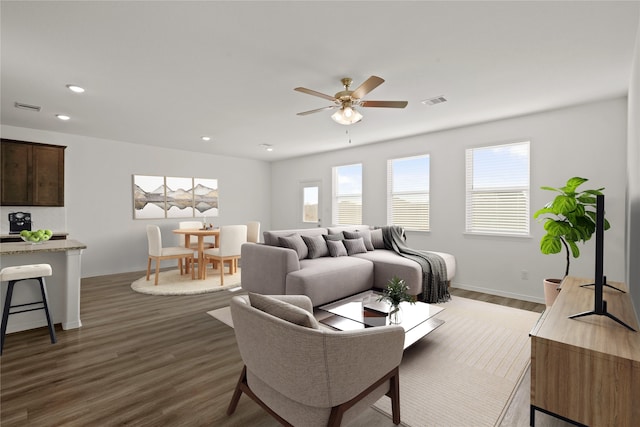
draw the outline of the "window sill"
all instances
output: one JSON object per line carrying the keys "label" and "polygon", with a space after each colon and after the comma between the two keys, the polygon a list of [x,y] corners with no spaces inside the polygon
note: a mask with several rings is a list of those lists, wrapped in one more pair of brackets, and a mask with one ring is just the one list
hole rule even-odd
{"label": "window sill", "polygon": [[515,238],[519,239],[521,238],[526,239],[530,239],[534,237],[530,234],[517,234],[499,233],[477,232],[464,232],[463,235],[473,237],[478,237],[482,238],[487,237],[510,238]]}

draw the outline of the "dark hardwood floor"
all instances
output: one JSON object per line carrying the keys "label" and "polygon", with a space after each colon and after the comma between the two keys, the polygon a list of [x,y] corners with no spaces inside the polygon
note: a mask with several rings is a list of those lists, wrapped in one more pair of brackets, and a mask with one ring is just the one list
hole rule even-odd
{"label": "dark hardwood floor", "polygon": [[[135,293],[130,288],[130,283],[144,274],[139,272],[82,279],[81,308],[82,328],[65,331],[56,325],[58,343],[51,346],[46,327],[7,335],[1,362],[0,424],[4,427],[19,426],[249,426],[271,427],[279,425],[250,399],[243,397],[235,414],[228,418],[225,412],[242,365],[232,329],[206,314],[210,310],[226,306],[233,293],[227,291],[191,296],[152,296]],[[502,425],[528,425],[528,382],[525,381]],[[452,289],[453,294],[541,312],[543,305]],[[393,426],[388,418],[370,409],[351,425]],[[565,424],[548,421],[542,413],[536,420],[538,426],[561,426]]]}

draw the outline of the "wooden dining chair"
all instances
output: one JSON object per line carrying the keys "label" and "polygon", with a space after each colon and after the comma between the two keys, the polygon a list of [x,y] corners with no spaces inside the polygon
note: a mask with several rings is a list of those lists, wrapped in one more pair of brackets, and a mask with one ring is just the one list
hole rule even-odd
{"label": "wooden dining chair", "polygon": [[[238,260],[241,254],[241,245],[247,242],[247,225],[230,225],[220,227],[219,242],[219,247],[204,250],[205,264],[211,261],[216,265],[217,264],[220,271],[220,278],[221,286],[224,286],[224,276],[225,264],[229,264],[229,273],[232,275],[237,272]],[[204,274],[206,279],[206,268]]]}
{"label": "wooden dining chair", "polygon": [[[177,259],[181,275],[184,274],[182,260],[184,259],[187,265],[193,265],[194,256],[194,252],[191,248],[177,247],[162,247],[162,241],[160,228],[155,225],[147,225],[148,250],[149,249],[146,279],[148,282],[150,278],[151,261],[155,259],[155,278],[154,285],[158,286],[158,281],[160,269],[160,264],[162,260],[173,259]],[[191,268],[191,274],[193,280],[194,278],[194,268]]]}
{"label": "wooden dining chair", "polygon": [[259,241],[260,226],[260,222],[256,221],[249,221],[247,224],[247,242],[252,243],[258,243]]}

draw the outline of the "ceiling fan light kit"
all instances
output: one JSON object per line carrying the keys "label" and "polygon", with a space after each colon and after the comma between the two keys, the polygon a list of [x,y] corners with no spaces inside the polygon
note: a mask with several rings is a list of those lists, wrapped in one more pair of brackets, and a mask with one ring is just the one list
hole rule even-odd
{"label": "ceiling fan light kit", "polygon": [[350,105],[345,105],[334,113],[331,117],[334,121],[340,124],[344,125],[348,125],[353,124],[359,122],[363,118],[362,114]]}
{"label": "ceiling fan light kit", "polygon": [[302,87],[298,87],[293,90],[311,95],[332,101],[334,105],[298,113],[296,114],[302,116],[330,109],[338,108],[338,110],[330,117],[339,124],[348,125],[359,122],[363,117],[361,113],[354,108],[357,107],[405,108],[408,101],[367,101],[361,100],[364,96],[384,82],[382,78],[375,76],[371,76],[354,91],[348,90],[352,83],[352,79],[345,77],[341,81],[345,89],[337,93],[333,96],[328,95],[309,89]]}

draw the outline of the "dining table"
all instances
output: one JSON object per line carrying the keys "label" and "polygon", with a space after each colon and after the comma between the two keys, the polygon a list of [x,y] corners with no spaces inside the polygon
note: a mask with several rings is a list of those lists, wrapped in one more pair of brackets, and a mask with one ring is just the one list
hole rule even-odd
{"label": "dining table", "polygon": [[215,236],[214,248],[219,246],[219,238],[220,230],[219,228],[201,229],[190,229],[187,228],[183,229],[175,229],[171,231],[176,234],[184,234],[184,245],[187,249],[191,244],[191,236],[197,236],[198,240],[197,253],[198,251],[198,278],[203,281],[205,277],[205,270],[206,266],[204,260],[204,238],[208,236]]}

